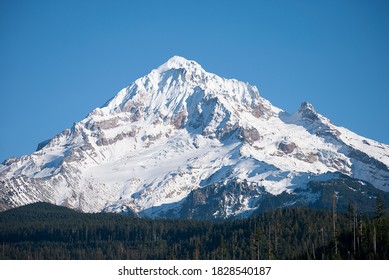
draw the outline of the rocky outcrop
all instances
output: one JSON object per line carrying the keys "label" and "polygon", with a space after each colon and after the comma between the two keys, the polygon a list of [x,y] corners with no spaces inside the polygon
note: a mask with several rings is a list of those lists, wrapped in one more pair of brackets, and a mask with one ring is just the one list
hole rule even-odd
{"label": "rocky outcrop", "polygon": [[177,129],[183,128],[186,122],[187,117],[184,111],[180,111],[175,117],[172,121],[173,126]]}
{"label": "rocky outcrop", "polygon": [[214,183],[192,191],[187,198],[181,209],[180,215],[182,218],[197,219],[217,219],[215,220],[225,219],[234,216],[246,216],[250,215],[257,205],[259,199],[264,191],[257,183],[249,182],[245,180],[241,181],[236,179],[226,182],[228,183]]}
{"label": "rocky outcrop", "polygon": [[351,158],[353,158],[365,164],[373,166],[376,170],[383,170],[389,173],[389,169],[386,165],[372,157],[361,151],[350,147],[350,152],[349,150],[348,156]]}
{"label": "rocky outcrop", "polygon": [[310,163],[313,163],[318,160],[318,156],[317,153],[309,152],[311,153],[306,154],[299,152],[297,152],[294,156],[300,160]]}
{"label": "rocky outcrop", "polygon": [[85,124],[85,128],[92,131],[97,131],[114,128],[118,126],[119,120],[118,118],[113,118],[106,120],[97,122],[93,121],[90,121]]}
{"label": "rocky outcrop", "polygon": [[293,152],[296,149],[297,145],[293,142],[287,142],[283,141],[278,144],[278,149],[285,153],[285,154],[289,154]]}
{"label": "rocky outcrop", "polygon": [[249,128],[244,128],[241,130],[241,134],[242,138],[250,144],[252,144],[256,141],[260,140],[261,138],[261,137],[257,129],[253,127]]}
{"label": "rocky outcrop", "polygon": [[100,135],[96,141],[96,144],[99,146],[105,146],[113,144],[117,142],[126,138],[129,138],[134,137],[137,135],[137,131],[133,130],[128,132],[123,132],[117,135],[113,138],[107,138],[103,135],[105,134]]}

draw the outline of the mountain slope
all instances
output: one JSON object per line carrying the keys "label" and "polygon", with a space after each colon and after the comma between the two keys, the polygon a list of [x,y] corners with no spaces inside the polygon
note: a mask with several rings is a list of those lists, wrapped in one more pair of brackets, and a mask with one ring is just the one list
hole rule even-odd
{"label": "mountain slope", "polygon": [[92,111],[87,117],[48,141],[42,142],[35,153],[18,158],[10,158],[0,165],[0,208],[6,209],[37,201],[45,201],[89,212],[109,211],[120,212],[134,212],[142,216],[159,217],[175,217],[180,216],[190,194],[199,189],[218,184],[227,185],[245,180],[252,185],[253,191],[250,195],[234,198],[230,211],[224,211],[224,217],[239,215],[248,215],[260,206],[260,200],[255,198],[255,191],[277,195],[286,192],[292,194],[296,188],[305,188],[311,180],[324,181],[339,177],[339,173],[371,183],[378,189],[389,191],[389,146],[357,135],[346,129],[336,126],[323,116],[317,113],[311,104],[304,102],[296,113],[288,114],[260,96],[256,87],[233,79],[225,79],[206,72],[198,63],[179,57],[173,57],[164,64],[122,90],[103,106]]}

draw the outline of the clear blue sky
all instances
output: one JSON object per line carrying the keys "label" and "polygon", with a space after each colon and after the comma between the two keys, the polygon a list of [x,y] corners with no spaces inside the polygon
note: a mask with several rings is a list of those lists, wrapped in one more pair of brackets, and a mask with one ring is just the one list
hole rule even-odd
{"label": "clear blue sky", "polygon": [[389,1],[358,0],[290,1],[122,1],[118,0],[94,1],[42,1],[0,0],[0,162],[9,157],[32,153],[39,142],[52,137],[83,118],[93,109],[103,104],[121,89],[158,66],[175,54],[195,60],[206,70],[228,78],[235,78],[257,86],[261,94],[275,105],[291,113],[296,111],[302,101],[311,102],[319,112],[329,118],[337,125],[344,126],[361,135],[389,144]]}

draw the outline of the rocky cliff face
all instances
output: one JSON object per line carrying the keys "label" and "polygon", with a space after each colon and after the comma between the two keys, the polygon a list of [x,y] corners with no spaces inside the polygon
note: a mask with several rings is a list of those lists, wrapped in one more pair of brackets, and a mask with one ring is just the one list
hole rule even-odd
{"label": "rocky cliff face", "polygon": [[[225,79],[205,71],[198,63],[179,57],[173,57],[167,62],[122,90],[103,106],[92,111],[87,117],[51,139],[40,143],[35,153],[18,158],[8,159],[0,165],[0,209],[6,209],[37,201],[45,201],[78,209],[87,212],[111,211],[120,212],[133,212],[143,216],[191,216],[188,209],[201,209],[203,204],[204,216],[221,218],[239,215],[248,215],[260,207],[257,198],[264,193],[275,195],[285,193],[293,195],[295,189],[306,187],[311,180],[327,180],[339,173],[371,183],[378,189],[389,191],[389,146],[357,135],[346,129],[334,125],[328,119],[316,112],[311,104],[304,102],[296,113],[288,114],[261,97],[256,87],[233,79]],[[214,197],[211,201],[203,197]],[[199,207],[189,208],[191,204]]]}

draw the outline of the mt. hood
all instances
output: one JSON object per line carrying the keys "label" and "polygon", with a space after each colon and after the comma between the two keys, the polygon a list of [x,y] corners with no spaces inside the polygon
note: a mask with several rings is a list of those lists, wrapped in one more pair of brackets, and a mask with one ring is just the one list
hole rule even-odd
{"label": "mt. hood", "polygon": [[233,79],[226,79],[207,72],[196,62],[175,56],[159,67],[122,90],[103,106],[94,110],[84,119],[52,138],[39,144],[36,152],[19,158],[11,158],[0,164],[0,211],[38,201],[44,201],[88,212],[113,211],[149,217],[222,218],[246,216],[266,205],[267,199],[288,196],[276,207],[285,207],[299,202],[314,203],[320,198],[320,193],[312,191],[312,182],[325,182],[347,178],[363,189],[373,186],[384,192],[389,192],[389,146],[360,136],[342,127],[335,126],[328,119],[316,112],[311,104],[304,102],[296,113],[288,114],[261,97],[256,87]]}

